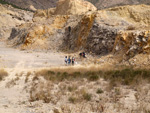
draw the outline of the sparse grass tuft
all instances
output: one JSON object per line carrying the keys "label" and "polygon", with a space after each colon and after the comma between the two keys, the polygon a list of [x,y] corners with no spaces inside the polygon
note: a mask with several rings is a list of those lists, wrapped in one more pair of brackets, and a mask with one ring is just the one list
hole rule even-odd
{"label": "sparse grass tuft", "polygon": [[69,102],[74,103],[78,100],[77,99],[76,97],[69,97],[68,101],[69,99]]}
{"label": "sparse grass tuft", "polygon": [[68,89],[69,92],[75,91],[77,88],[76,86],[69,86]]}
{"label": "sparse grass tuft", "polygon": [[87,101],[90,101],[92,98],[92,94],[86,93],[83,94],[83,99]]}
{"label": "sparse grass tuft", "polygon": [[1,69],[0,72],[0,81],[2,81],[4,77],[8,76],[8,74],[5,70]]}
{"label": "sparse grass tuft", "polygon": [[55,72],[53,71],[49,71],[46,73],[53,75],[55,75]]}
{"label": "sparse grass tuft", "polygon": [[97,89],[96,93],[99,94],[101,94],[105,92],[100,88],[98,89]]}
{"label": "sparse grass tuft", "polygon": [[25,83],[27,83],[29,79],[29,77],[31,74],[31,72],[28,72],[26,75]]}
{"label": "sparse grass tuft", "polygon": [[15,77],[17,78],[13,79],[6,84],[6,87],[9,88],[16,85],[16,83],[19,79],[19,77]]}
{"label": "sparse grass tuft", "polygon": [[89,80],[92,81],[97,81],[99,78],[100,77],[96,74],[89,76]]}
{"label": "sparse grass tuft", "polygon": [[115,88],[115,93],[116,95],[120,95],[121,93],[120,89],[119,88]]}

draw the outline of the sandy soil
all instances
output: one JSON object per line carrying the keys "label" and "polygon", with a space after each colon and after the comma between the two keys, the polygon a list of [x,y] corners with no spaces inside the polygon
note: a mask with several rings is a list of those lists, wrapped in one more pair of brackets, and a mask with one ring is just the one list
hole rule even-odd
{"label": "sandy soil", "polygon": [[0,42],[0,68],[17,68],[15,67],[24,68],[34,68],[47,67],[56,66],[60,66],[64,65],[64,55],[60,53],[46,52],[48,53],[44,52],[37,52],[23,51],[19,51],[21,50],[11,48],[6,46],[7,45],[3,42]]}
{"label": "sandy soil", "polygon": [[[34,69],[31,68],[40,68],[56,66],[63,66],[64,64],[64,55],[59,53],[45,52],[37,52],[23,51],[16,49],[8,47],[4,42],[0,42],[0,69],[4,69],[3,68],[7,71],[9,76],[4,79],[6,80],[1,81],[0,84],[0,113],[40,113],[39,110],[37,110],[33,109],[33,105],[28,101],[29,97],[29,93],[27,93],[24,89],[25,85],[26,87],[24,80],[25,80],[25,76],[21,76],[24,75],[29,71]],[[19,74],[19,81],[17,82],[15,82],[15,86],[7,88],[9,84],[13,85],[13,79],[14,81],[17,77],[16,74]],[[50,113],[50,111],[47,111],[47,113]],[[42,102],[40,105],[43,106]],[[37,111],[39,112],[34,112]]]}

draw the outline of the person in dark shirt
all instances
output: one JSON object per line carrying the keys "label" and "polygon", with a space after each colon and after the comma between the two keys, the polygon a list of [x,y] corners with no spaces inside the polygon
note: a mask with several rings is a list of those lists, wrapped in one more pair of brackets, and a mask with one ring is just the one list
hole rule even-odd
{"label": "person in dark shirt", "polygon": [[82,54],[83,58],[86,58],[85,53],[84,51]]}
{"label": "person in dark shirt", "polygon": [[68,58],[68,65],[70,65],[71,61],[70,56]]}

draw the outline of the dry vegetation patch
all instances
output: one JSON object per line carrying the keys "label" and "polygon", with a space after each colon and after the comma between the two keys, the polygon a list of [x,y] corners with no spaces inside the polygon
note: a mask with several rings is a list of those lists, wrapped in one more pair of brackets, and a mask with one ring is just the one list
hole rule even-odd
{"label": "dry vegetation patch", "polygon": [[[31,102],[35,102],[41,100],[45,103],[50,103],[56,106],[61,108],[62,107],[60,106],[65,104],[72,107],[69,108],[73,109],[78,105],[83,104],[83,109],[82,107],[79,109],[85,110],[84,106],[90,106],[87,108],[91,111],[95,112],[104,111],[108,111],[104,108],[111,109],[122,111],[127,109],[130,111],[136,111],[140,109],[140,112],[143,112],[144,110],[148,111],[150,109],[145,107],[145,105],[149,105],[147,99],[149,100],[150,98],[149,92],[150,80],[150,70],[146,69],[134,69],[130,67],[126,67],[110,69],[109,70],[97,69],[94,70],[86,69],[77,70],[72,67],[72,69],[69,67],[67,72],[67,69],[46,69],[35,72],[35,75],[31,77],[29,72],[27,75],[33,79],[31,79],[30,100]],[[132,110],[128,103],[132,103],[131,100],[134,103],[136,103],[134,108]],[[144,95],[148,98],[143,98],[142,95]],[[142,107],[137,105],[141,105],[144,104],[144,106]],[[145,88],[141,87],[146,84]]]}
{"label": "dry vegetation patch", "polygon": [[5,70],[1,69],[0,72],[0,81],[2,81],[4,77],[8,76],[8,74]]}
{"label": "dry vegetation patch", "polygon": [[96,81],[102,78],[105,80],[110,82],[110,86],[115,87],[119,85],[138,85],[142,83],[140,82],[146,81],[144,82],[150,83],[150,70],[148,69],[134,69],[129,67],[129,68],[116,69],[108,70],[82,70],[84,69],[80,70],[77,71],[76,69],[74,70],[72,66],[72,71],[71,73],[69,69],[68,73],[67,71],[62,69],[58,70],[42,70],[35,73],[35,76],[41,76],[45,78],[45,80],[47,80],[55,82],[66,81],[64,80],[71,81],[75,81],[85,79],[92,82],[92,81]]}

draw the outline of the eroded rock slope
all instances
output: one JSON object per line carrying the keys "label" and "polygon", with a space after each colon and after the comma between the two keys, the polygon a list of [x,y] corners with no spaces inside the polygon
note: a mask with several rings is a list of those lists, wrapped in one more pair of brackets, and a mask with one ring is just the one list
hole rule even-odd
{"label": "eroded rock slope", "polygon": [[12,6],[5,5],[1,5],[0,3],[0,39],[2,38],[9,37],[10,33],[12,28],[14,28],[19,25],[30,21],[32,20],[33,13],[17,9],[10,7]]}
{"label": "eroded rock slope", "polygon": [[[17,42],[16,44],[18,47],[17,40],[21,40],[19,47],[24,49],[28,48],[35,49],[44,49],[62,51],[70,52],[74,52],[83,50],[89,53],[94,53],[100,55],[111,53],[117,53],[122,54],[122,58],[128,56],[127,59],[133,56],[132,54],[144,53],[149,51],[149,28],[150,20],[149,18],[150,6],[146,5],[142,5],[126,6],[112,8],[104,10],[97,11],[95,7],[91,3],[80,0],[76,1],[71,0],[63,1],[65,0],[60,0],[56,8],[45,10],[38,10],[35,14],[33,20],[35,22],[28,24],[23,24],[16,29],[17,35],[13,35],[15,32],[11,35],[9,39],[13,42]],[[67,8],[63,11],[59,9],[65,7]],[[78,10],[82,7],[82,10]],[[90,7],[85,7],[85,5],[88,6]]]}

